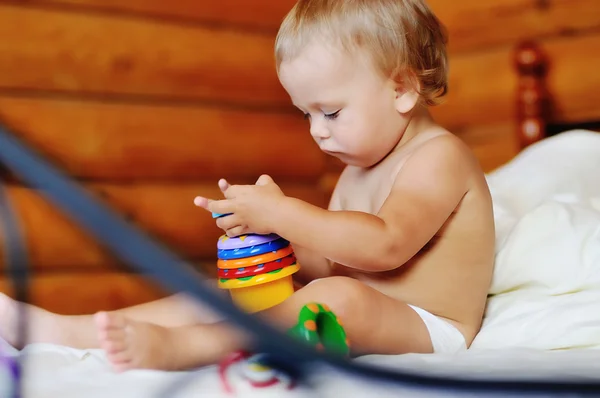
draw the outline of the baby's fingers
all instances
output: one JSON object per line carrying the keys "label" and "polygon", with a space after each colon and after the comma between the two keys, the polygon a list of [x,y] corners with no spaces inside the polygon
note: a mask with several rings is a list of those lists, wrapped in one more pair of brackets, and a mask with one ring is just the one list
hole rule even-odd
{"label": "baby's fingers", "polygon": [[226,200],[210,200],[208,204],[207,209],[208,210],[215,214],[215,218],[228,215],[234,213],[235,207],[233,202],[225,199]]}
{"label": "baby's fingers", "polygon": [[194,205],[197,205],[195,206],[200,207],[206,210],[210,210],[208,208],[211,202],[211,200],[207,198],[200,196],[198,196],[194,198]]}
{"label": "baby's fingers", "polygon": [[247,233],[248,230],[246,226],[240,226],[242,225],[226,230],[226,235],[231,238],[247,234],[248,232]]}
{"label": "baby's fingers", "polygon": [[220,228],[226,231],[239,226],[241,225],[241,223],[238,217],[234,214],[232,214],[225,216],[221,217],[216,220],[216,225]]}
{"label": "baby's fingers", "polygon": [[218,181],[218,185],[221,191],[221,192],[225,193],[230,186],[230,185],[226,179],[223,178]]}

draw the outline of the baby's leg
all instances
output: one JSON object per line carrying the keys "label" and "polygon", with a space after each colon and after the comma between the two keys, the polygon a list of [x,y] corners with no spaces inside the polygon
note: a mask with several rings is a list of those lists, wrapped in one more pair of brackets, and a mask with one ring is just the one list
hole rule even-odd
{"label": "baby's leg", "polygon": [[[27,343],[49,343],[70,346],[76,348],[94,348],[99,347],[96,328],[92,315],[84,315],[70,316],[53,313],[32,305],[28,305],[26,313],[27,318],[28,336]],[[129,319],[157,324],[166,327],[177,327],[185,325],[208,322],[215,322],[220,319],[209,309],[191,298],[181,295],[174,295],[162,299],[118,310],[112,312],[122,314]],[[5,295],[0,293],[0,336],[12,345],[17,344],[17,314],[23,304],[19,303]]]}
{"label": "baby's leg", "polygon": [[[162,299],[118,310],[112,312],[117,312],[130,319],[142,322],[148,322],[169,328],[200,323],[212,323],[221,320],[220,316],[214,312],[207,306],[184,294],[177,294]],[[225,297],[226,292],[220,290],[215,291]]]}
{"label": "baby's leg", "polygon": [[[295,293],[283,303],[258,314],[285,331],[296,324],[298,314],[303,305],[313,301],[326,304],[341,320],[349,338],[353,355],[370,354],[397,354],[411,352],[432,353],[432,347],[427,328],[419,316],[406,304],[390,298],[360,282],[347,277],[330,277],[308,285]],[[109,359],[118,371],[134,368],[146,368],[172,370],[188,368],[216,363],[226,354],[235,350],[247,348],[248,336],[224,322],[167,329],[157,326],[126,319],[118,314],[98,314],[97,319],[100,339]]]}

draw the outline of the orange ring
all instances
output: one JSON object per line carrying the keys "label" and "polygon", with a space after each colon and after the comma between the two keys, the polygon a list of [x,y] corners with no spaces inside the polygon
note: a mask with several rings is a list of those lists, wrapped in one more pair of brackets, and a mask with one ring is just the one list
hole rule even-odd
{"label": "orange ring", "polygon": [[237,259],[223,260],[219,259],[217,263],[218,268],[225,269],[234,269],[247,267],[266,263],[278,260],[289,255],[293,253],[293,249],[291,245],[288,246],[279,250],[255,256]]}

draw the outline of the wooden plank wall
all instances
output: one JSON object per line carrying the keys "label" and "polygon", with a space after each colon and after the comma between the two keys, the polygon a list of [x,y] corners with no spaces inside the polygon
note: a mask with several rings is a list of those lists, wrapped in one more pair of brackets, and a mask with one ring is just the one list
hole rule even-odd
{"label": "wooden plank wall", "polygon": [[[274,73],[272,46],[278,23],[294,2],[290,0],[175,0],[0,0],[0,121],[88,187],[93,194],[209,272],[213,270],[216,240],[220,233],[211,218],[191,205],[195,194],[218,196],[215,183],[221,175],[240,182],[250,182],[262,173],[271,173],[288,193],[324,206],[339,166],[324,157],[313,144],[301,115],[292,108]],[[483,2],[476,0],[428,0],[450,31],[450,92],[445,104],[434,109],[436,119],[469,142],[488,171],[509,160],[517,151],[513,132],[516,77],[512,65],[512,50],[518,39],[537,38],[552,60],[549,89],[557,93],[554,114],[557,121],[599,117],[600,80],[588,78],[599,70],[600,22],[600,3],[596,0],[498,0]],[[49,309],[67,313],[80,313],[135,304],[166,293],[139,277],[134,277],[85,233],[51,206],[38,193],[15,183],[9,189],[23,224],[36,273],[34,300]],[[0,281],[0,291],[9,291],[7,279]]]}
{"label": "wooden plank wall", "polygon": [[600,2],[592,0],[500,0],[487,1],[465,0],[450,2],[442,0],[427,0],[448,29],[450,38],[450,92],[445,104],[434,110],[434,115],[454,132],[462,137],[474,149],[486,171],[490,171],[510,160],[517,153],[515,114],[517,77],[513,65],[513,50],[521,40],[535,39],[549,60],[547,86],[552,98],[552,122],[560,123],[600,119],[600,109],[597,105],[600,99],[600,80],[596,78],[600,65],[600,55],[594,50],[600,47]]}

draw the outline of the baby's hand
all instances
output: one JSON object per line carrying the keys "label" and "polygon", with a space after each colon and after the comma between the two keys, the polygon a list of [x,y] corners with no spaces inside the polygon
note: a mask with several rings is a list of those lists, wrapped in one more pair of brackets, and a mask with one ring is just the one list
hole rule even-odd
{"label": "baby's hand", "polygon": [[[198,196],[194,198],[194,204],[199,207],[201,207],[207,210],[208,210],[208,206],[211,201],[211,200],[205,197],[199,196]],[[222,193],[223,193],[229,188],[230,184],[224,179],[220,179],[218,183],[218,185]]]}
{"label": "baby's hand", "polygon": [[285,195],[273,180],[268,175],[263,175],[257,181],[255,185],[231,185],[224,179],[219,180],[219,186],[225,197],[225,200],[212,200],[202,197],[196,197],[194,201],[196,205],[214,213],[226,215],[217,219],[217,226],[221,228],[231,237],[249,233],[266,234],[271,233],[273,229],[271,225],[272,220],[271,211]]}

